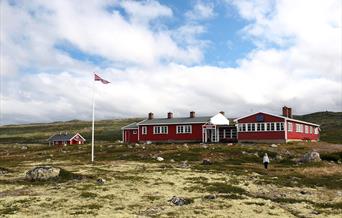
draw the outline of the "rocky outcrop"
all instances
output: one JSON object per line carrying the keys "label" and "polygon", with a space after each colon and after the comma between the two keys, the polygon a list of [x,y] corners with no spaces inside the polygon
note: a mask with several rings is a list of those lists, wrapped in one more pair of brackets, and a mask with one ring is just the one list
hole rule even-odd
{"label": "rocky outcrop", "polygon": [[321,160],[320,155],[319,153],[315,151],[311,151],[311,152],[306,153],[301,160],[301,161],[305,163],[310,162],[320,162]]}
{"label": "rocky outcrop", "polygon": [[58,177],[60,174],[60,168],[56,168],[51,166],[38,166],[26,172],[26,179],[32,181],[39,181],[46,180]]}

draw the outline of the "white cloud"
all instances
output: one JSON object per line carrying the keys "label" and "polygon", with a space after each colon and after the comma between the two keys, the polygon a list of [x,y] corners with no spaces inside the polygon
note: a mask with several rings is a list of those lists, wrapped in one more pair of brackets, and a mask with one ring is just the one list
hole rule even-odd
{"label": "white cloud", "polygon": [[[4,123],[34,122],[79,119],[91,119],[92,71],[99,71],[102,76],[113,83],[107,85],[97,84],[96,118],[100,119],[118,117],[131,117],[144,116],[152,110],[158,116],[165,116],[168,111],[174,111],[176,116],[186,116],[191,109],[201,114],[213,114],[224,109],[229,117],[244,115],[253,111],[264,110],[280,114],[280,107],[284,105],[292,106],[296,114],[327,110],[342,110],[341,62],[341,40],[340,1],[308,1],[300,4],[296,1],[228,1],[237,7],[241,16],[250,24],[241,32],[260,46],[239,61],[239,66],[232,68],[224,68],[204,65],[190,66],[185,64],[196,63],[202,59],[206,41],[197,40],[196,36],[207,31],[204,26],[195,22],[184,24],[174,33],[167,29],[152,30],[150,21],[162,16],[169,19],[173,16],[167,7],[153,1],[143,3],[135,2],[122,7],[118,2],[100,1],[89,1],[81,3],[73,1],[55,1],[47,3],[39,1],[18,6],[11,6],[2,1],[1,6],[6,11],[2,18],[1,43],[4,52],[1,53],[1,74],[5,68],[9,72],[17,70],[18,74],[7,74],[3,76],[4,80],[2,88],[1,111]],[[112,66],[101,68],[93,64],[73,59],[66,54],[54,48],[54,43],[61,39],[69,41],[86,53],[99,55],[113,61],[122,63],[122,67],[118,69]],[[139,8],[152,7],[155,11],[141,23],[129,18],[143,16],[144,12]],[[130,15],[126,18],[114,9],[118,7],[126,8]],[[37,68],[35,73],[25,73],[20,69],[33,66]],[[38,9],[46,12],[33,16],[28,13]],[[103,10],[107,6],[113,6],[113,10]]]}
{"label": "white cloud", "polygon": [[215,14],[214,9],[214,5],[211,3],[205,3],[201,1],[197,1],[195,4],[193,9],[185,14],[188,19],[193,20],[200,20],[212,18]]}

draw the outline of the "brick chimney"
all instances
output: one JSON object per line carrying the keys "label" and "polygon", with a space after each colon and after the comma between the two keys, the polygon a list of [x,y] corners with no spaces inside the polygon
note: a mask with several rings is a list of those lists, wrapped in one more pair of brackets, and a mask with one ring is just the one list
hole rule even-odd
{"label": "brick chimney", "polygon": [[223,115],[225,115],[225,112],[223,111],[218,112],[221,113]]}
{"label": "brick chimney", "polygon": [[150,120],[154,118],[154,114],[151,112],[149,113],[148,114],[148,119]]}
{"label": "brick chimney", "polygon": [[196,112],[192,111],[190,113],[190,118],[194,118],[195,117],[195,113]]}
{"label": "brick chimney", "polygon": [[172,112],[168,112],[167,114],[167,118],[170,119],[174,118],[173,117],[173,113]]}
{"label": "brick chimney", "polygon": [[292,118],[292,108],[290,108],[286,106],[285,105],[282,109],[283,114],[282,115],[286,117]]}

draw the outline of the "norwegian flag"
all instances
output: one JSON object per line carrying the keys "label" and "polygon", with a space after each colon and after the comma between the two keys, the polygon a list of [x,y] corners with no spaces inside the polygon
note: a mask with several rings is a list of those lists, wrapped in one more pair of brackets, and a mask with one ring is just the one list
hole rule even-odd
{"label": "norwegian flag", "polygon": [[94,72],[95,80],[96,81],[101,81],[103,84],[107,84],[111,82],[108,81],[103,79],[95,73]]}

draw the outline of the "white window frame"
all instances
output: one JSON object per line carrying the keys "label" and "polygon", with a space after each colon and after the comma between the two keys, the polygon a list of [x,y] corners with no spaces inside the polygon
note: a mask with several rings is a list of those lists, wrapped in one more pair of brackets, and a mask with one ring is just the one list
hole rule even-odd
{"label": "white window frame", "polygon": [[192,125],[177,125],[176,128],[176,134],[191,134],[192,132]]}
{"label": "white window frame", "polygon": [[314,132],[314,134],[319,134],[319,132],[318,127],[315,127]]}
{"label": "white window frame", "polygon": [[142,129],[142,135],[147,135],[147,126],[143,126]]}
{"label": "white window frame", "polygon": [[292,122],[288,122],[288,127],[287,131],[290,132],[294,131],[293,130],[293,123]]}
{"label": "white window frame", "polygon": [[154,126],[153,129],[153,134],[168,134],[168,126]]}
{"label": "white window frame", "polygon": [[310,126],[310,134],[313,134],[313,128],[314,127]]}
{"label": "white window frame", "polygon": [[308,134],[309,132],[309,128],[306,124],[305,126],[304,124],[305,134]]}

